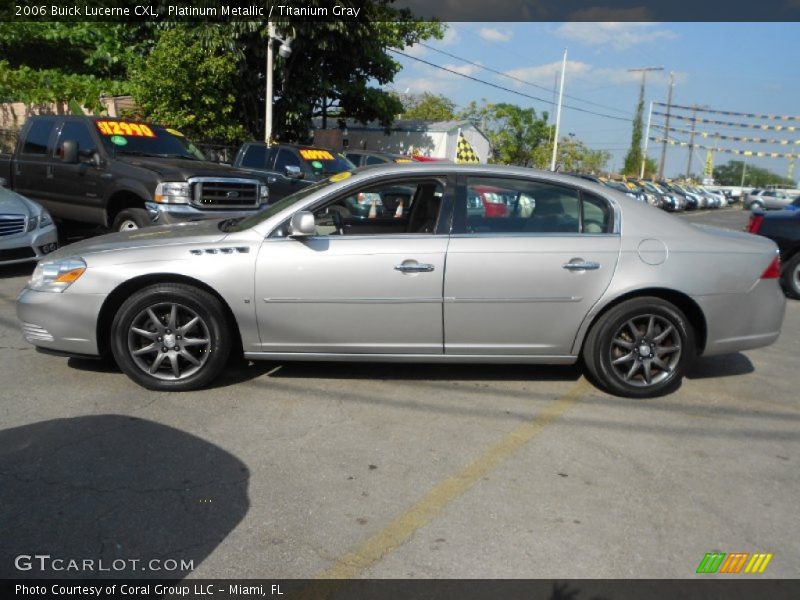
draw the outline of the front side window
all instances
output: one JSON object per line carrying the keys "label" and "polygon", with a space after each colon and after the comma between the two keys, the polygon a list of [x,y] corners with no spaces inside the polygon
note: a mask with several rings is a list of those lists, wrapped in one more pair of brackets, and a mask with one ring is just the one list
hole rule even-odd
{"label": "front side window", "polygon": [[266,165],[267,154],[268,148],[263,145],[251,145],[246,148],[240,166],[245,167],[259,169],[264,169]]}
{"label": "front side window", "polygon": [[444,182],[437,179],[426,179],[374,184],[349,192],[330,201],[315,209],[314,213],[317,226],[317,234],[321,236],[350,235],[423,234],[434,234],[439,222],[444,191]]}
{"label": "front side window", "polygon": [[590,234],[611,232],[613,222],[611,208],[606,200],[598,196],[569,187],[545,182],[520,179],[483,177],[467,177],[466,182],[466,215],[461,213],[466,233],[502,233],[514,234],[525,233],[536,234],[559,233],[573,234],[582,233]]}
{"label": "front side window", "polygon": [[76,142],[78,147],[78,155],[83,160],[89,160],[97,150],[95,142],[86,125],[83,123],[72,121],[67,121],[61,131],[59,141],[57,148],[60,154],[62,143],[67,140],[72,140]]}

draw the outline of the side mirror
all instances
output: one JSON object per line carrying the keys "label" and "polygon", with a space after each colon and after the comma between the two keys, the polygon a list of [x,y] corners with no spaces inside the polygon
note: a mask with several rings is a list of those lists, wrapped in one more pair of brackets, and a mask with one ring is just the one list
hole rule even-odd
{"label": "side mirror", "polygon": [[78,162],[78,143],[74,140],[65,140],[61,146],[61,157],[62,161],[69,164],[73,164]]}
{"label": "side mirror", "polygon": [[284,169],[285,174],[288,178],[295,179],[303,179],[303,172],[299,166],[291,165],[286,165]]}
{"label": "side mirror", "polygon": [[292,216],[289,224],[288,231],[289,237],[301,237],[312,236],[316,234],[316,227],[314,215],[308,211],[299,211]]}

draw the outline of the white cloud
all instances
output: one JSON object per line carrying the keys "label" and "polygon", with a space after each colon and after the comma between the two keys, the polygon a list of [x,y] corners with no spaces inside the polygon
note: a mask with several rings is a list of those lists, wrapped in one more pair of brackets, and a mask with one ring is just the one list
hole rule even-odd
{"label": "white cloud", "polygon": [[[556,62],[506,71],[505,74],[528,82],[549,86],[553,85],[556,73],[560,73],[562,65],[562,61],[556,61]],[[572,61],[568,60],[566,70],[567,74],[565,82],[569,82],[570,80],[584,78],[592,71],[593,67],[586,63],[578,61]]]}
{"label": "white cloud", "polygon": [[[476,65],[469,64],[457,65],[449,64],[445,64],[444,67],[451,70],[463,75],[467,75],[471,76],[481,71],[480,67]],[[442,72],[442,75],[446,77],[454,77],[456,76],[445,72]]]}
{"label": "white cloud", "polygon": [[448,24],[444,32],[443,38],[438,43],[444,46],[449,46],[457,44],[461,39],[459,34],[452,24]]}
{"label": "white cloud", "polygon": [[483,27],[477,32],[482,39],[492,42],[509,42],[512,38],[514,34],[510,31],[502,31],[496,28]]}
{"label": "white cloud", "polygon": [[[566,70],[566,84],[569,88],[569,83],[582,83],[594,86],[622,85],[641,82],[641,72],[631,72],[625,67],[597,67],[585,62],[568,60]],[[504,71],[506,75],[528,82],[548,87],[554,86],[556,75],[561,72],[562,61]],[[647,84],[664,85],[668,82],[669,74],[664,71],[647,73]],[[686,73],[675,72],[675,82],[680,83],[685,81],[687,77]],[[514,82],[517,88],[523,87],[521,82]]]}
{"label": "white cloud", "polygon": [[623,50],[639,44],[650,43],[660,40],[670,40],[678,37],[675,33],[666,29],[657,29],[655,23],[635,22],[569,22],[563,24],[556,29],[556,33],[565,38],[590,46],[598,46],[609,47],[615,50]]}

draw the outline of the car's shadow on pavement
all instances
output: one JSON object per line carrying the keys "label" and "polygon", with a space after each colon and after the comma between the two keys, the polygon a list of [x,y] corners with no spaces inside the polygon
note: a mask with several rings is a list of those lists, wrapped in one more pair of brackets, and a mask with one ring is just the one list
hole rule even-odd
{"label": "car's shadow on pavement", "polygon": [[747,374],[753,372],[755,368],[749,358],[745,355],[741,353],[736,353],[707,357],[700,357],[695,362],[687,371],[686,376],[689,379],[702,379],[733,376]]}
{"label": "car's shadow on pavement", "polygon": [[[98,415],[45,421],[0,431],[0,503],[3,515],[3,533],[0,543],[0,578],[186,577],[195,568],[224,540],[248,512],[249,469],[239,459],[213,444],[177,429],[135,417],[114,415]],[[78,568],[69,569],[69,560],[75,560]],[[34,559],[33,555],[50,555],[49,559]],[[91,568],[84,568],[87,560],[93,561]]]}

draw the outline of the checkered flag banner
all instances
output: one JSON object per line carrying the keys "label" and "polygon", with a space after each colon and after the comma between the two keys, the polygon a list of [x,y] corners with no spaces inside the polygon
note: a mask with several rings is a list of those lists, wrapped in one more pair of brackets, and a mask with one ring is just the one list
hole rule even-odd
{"label": "checkered flag banner", "polygon": [[480,163],[480,159],[473,149],[470,143],[466,139],[460,131],[459,131],[456,158],[456,163]]}

